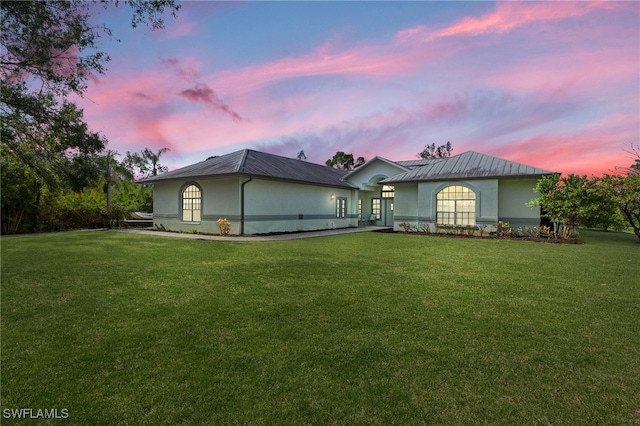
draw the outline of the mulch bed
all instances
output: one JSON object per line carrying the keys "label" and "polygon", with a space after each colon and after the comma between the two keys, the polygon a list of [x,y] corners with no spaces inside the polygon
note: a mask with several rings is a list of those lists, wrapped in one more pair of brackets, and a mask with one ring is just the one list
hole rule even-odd
{"label": "mulch bed", "polygon": [[436,233],[410,232],[395,231],[391,229],[384,229],[372,232],[389,233],[394,233],[411,235],[430,236],[444,238],[459,238],[474,239],[497,240],[531,241],[536,242],[558,244],[584,244],[584,241],[575,238],[569,239],[561,239],[547,238],[528,236],[493,236],[489,235],[482,236],[462,234]]}

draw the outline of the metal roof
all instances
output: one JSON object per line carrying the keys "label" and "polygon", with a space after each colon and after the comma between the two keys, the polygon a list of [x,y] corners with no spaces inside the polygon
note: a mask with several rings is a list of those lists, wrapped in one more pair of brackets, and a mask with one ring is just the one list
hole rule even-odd
{"label": "metal roof", "polygon": [[327,166],[252,150],[245,149],[221,156],[212,158],[189,166],[138,181],[140,183],[151,184],[156,182],[217,177],[238,175],[260,177],[277,180],[307,183],[336,187],[353,188],[351,184],[341,179],[346,175],[347,171],[332,168]]}
{"label": "metal roof", "polygon": [[415,160],[396,161],[396,163],[406,168],[411,169],[412,169],[430,164],[431,162],[438,161],[438,159],[418,159],[416,160]]}
{"label": "metal roof", "polygon": [[469,151],[449,158],[410,161],[397,163],[412,169],[406,172],[383,180],[379,183],[386,184],[404,182],[428,181],[458,179],[473,179],[507,177],[538,176],[555,173],[554,172],[472,151]]}
{"label": "metal roof", "polygon": [[400,170],[406,171],[410,169],[409,168],[399,164],[403,162],[393,161],[389,160],[382,157],[376,156],[370,160],[366,161],[366,163],[349,171],[345,177],[345,179],[350,179],[354,175],[361,173],[361,172],[377,162],[382,162],[394,166]]}

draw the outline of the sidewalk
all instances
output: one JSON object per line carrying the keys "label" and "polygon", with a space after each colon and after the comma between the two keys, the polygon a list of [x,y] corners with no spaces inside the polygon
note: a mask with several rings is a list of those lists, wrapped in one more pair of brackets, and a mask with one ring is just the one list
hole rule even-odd
{"label": "sidewalk", "polygon": [[391,228],[379,226],[362,226],[364,227],[343,228],[331,230],[327,230],[303,232],[290,233],[275,235],[237,236],[228,236],[228,237],[213,235],[184,233],[160,231],[144,229],[118,229],[117,232],[177,238],[203,240],[226,241],[277,241],[301,239],[326,236],[346,234],[352,233],[378,231]]}

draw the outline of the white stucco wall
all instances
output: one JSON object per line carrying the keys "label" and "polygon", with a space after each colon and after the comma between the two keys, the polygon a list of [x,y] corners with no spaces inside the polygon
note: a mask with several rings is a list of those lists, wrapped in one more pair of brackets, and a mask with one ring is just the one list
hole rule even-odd
{"label": "white stucco wall", "polygon": [[396,165],[391,164],[381,160],[376,160],[357,169],[348,177],[347,181],[361,189],[372,189],[370,186],[375,184],[382,179],[397,175],[405,171],[406,170]]}
{"label": "white stucco wall", "polygon": [[500,180],[494,179],[432,182],[408,183],[395,184],[395,213],[394,230],[402,230],[401,223],[406,223],[417,227],[429,225],[431,231],[435,230],[436,216],[436,195],[443,188],[450,185],[463,185],[468,187],[476,193],[476,224],[480,226],[486,226],[485,230],[492,230],[491,226],[500,220],[508,222],[514,227],[523,226],[538,226],[540,221],[540,210],[525,204],[538,195],[533,190],[537,179],[533,178],[511,179]]}
{"label": "white stucco wall", "polygon": [[[242,179],[238,177],[194,180],[187,182],[162,182],[154,184],[154,225],[162,226],[169,230],[189,232],[195,231],[203,233],[218,233],[217,220],[221,218],[228,218],[231,223],[231,233],[235,234],[239,233],[240,203],[240,183]],[[182,190],[188,185],[194,183],[202,189],[202,220],[198,222],[182,222],[181,199]]]}
{"label": "white stucco wall", "polygon": [[[357,199],[355,190],[258,179],[255,179],[245,186],[245,234],[279,232],[306,231],[357,226]],[[346,198],[347,208],[345,219],[336,217],[336,205],[339,198]]]}
{"label": "white stucco wall", "polygon": [[498,179],[485,179],[483,180],[445,181],[396,184],[396,196],[394,230],[402,230],[399,223],[407,223],[417,227],[428,225],[431,231],[435,231],[436,217],[436,196],[439,191],[450,185],[463,185],[474,191],[476,195],[476,224],[490,226],[498,221]]}
{"label": "white stucco wall", "polygon": [[401,223],[410,223],[417,227],[419,214],[418,213],[418,183],[400,183],[395,185],[394,223],[394,229],[398,230],[398,225]]}
{"label": "white stucco wall", "polygon": [[[357,211],[357,189],[335,188],[254,178],[245,185],[245,234],[304,231],[358,226]],[[218,234],[217,219],[226,218],[231,222],[231,234],[239,234],[241,230],[241,184],[249,179],[246,177],[222,178],[195,180],[187,182],[162,182],[154,184],[154,224],[175,231],[209,233]],[[202,189],[202,220],[198,222],[182,222],[181,195],[183,189],[192,182]],[[346,199],[346,218],[337,218],[336,205],[339,198]]]}
{"label": "white stucco wall", "polygon": [[500,181],[498,195],[499,193],[498,214],[499,220],[509,222],[512,227],[523,226],[538,226],[540,223],[540,211],[539,207],[530,207],[525,204],[538,196],[533,190],[538,179],[532,178],[527,179],[506,179]]}

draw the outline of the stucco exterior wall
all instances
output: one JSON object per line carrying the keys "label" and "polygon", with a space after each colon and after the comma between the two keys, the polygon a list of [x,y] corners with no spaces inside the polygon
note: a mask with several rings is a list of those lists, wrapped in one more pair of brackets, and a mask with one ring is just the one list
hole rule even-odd
{"label": "stucco exterior wall", "polygon": [[428,226],[431,232],[436,231],[436,197],[438,192],[447,186],[456,185],[463,185],[474,191],[476,195],[476,225],[481,226],[490,226],[498,221],[498,179],[485,179],[484,180],[444,181],[395,184],[396,196],[394,230],[402,230],[401,223],[406,223],[419,228]]}
{"label": "stucco exterior wall", "polygon": [[394,223],[394,229],[400,230],[399,223],[410,223],[415,226],[417,226],[419,221],[418,206],[419,206],[418,193],[418,183],[400,183],[395,185]]}
{"label": "stucco exterior wall", "polygon": [[[356,191],[351,189],[335,188],[259,179],[255,179],[245,186],[245,234],[280,232],[307,231],[325,229],[343,228],[358,225],[357,216]],[[344,218],[338,218],[336,210],[338,199],[346,199],[346,213]]]}
{"label": "stucco exterior wall", "polygon": [[375,185],[378,181],[401,173],[406,170],[398,166],[395,166],[383,161],[379,160],[360,168],[356,169],[351,176],[347,179],[349,183],[356,186],[361,189],[372,189],[370,185]]}
{"label": "stucco exterior wall", "polygon": [[[244,234],[304,231],[358,226],[357,211],[357,190],[345,188],[334,188],[254,178],[245,185],[245,217]],[[227,218],[231,224],[231,234],[241,234],[241,187],[243,182],[248,181],[247,177],[223,178],[197,180],[186,182],[161,182],[154,185],[154,224],[175,231],[209,233],[214,234],[219,233],[216,221],[220,218]],[[200,187],[202,192],[201,220],[197,222],[182,222],[181,199],[182,190],[188,185],[193,183]],[[344,218],[337,218],[337,199],[344,199],[346,204],[346,213]]]}
{"label": "stucco exterior wall", "polygon": [[506,179],[500,181],[498,195],[499,199],[498,208],[498,214],[499,220],[510,223],[511,227],[526,226],[536,226],[540,225],[540,207],[530,207],[525,204],[538,196],[533,190],[538,179],[532,178],[526,179]]}
{"label": "stucco exterior wall", "polygon": [[[154,224],[158,226],[162,225],[166,229],[176,231],[210,233],[218,233],[217,220],[222,217],[231,220],[231,234],[239,234],[240,204],[240,185],[241,179],[237,177],[229,178],[205,179],[186,182],[162,182],[154,185]],[[190,184],[194,184],[202,190],[202,219],[198,222],[182,222],[181,199],[182,190]]]}
{"label": "stucco exterior wall", "polygon": [[[380,198],[380,186],[376,185],[367,190],[327,187],[255,178],[245,185],[245,215],[244,234],[305,231],[356,226],[368,223],[367,219],[371,213],[372,198]],[[540,222],[540,211],[525,204],[537,196],[533,191],[536,182],[535,178],[521,179],[488,179],[478,180],[399,183],[395,185],[394,214],[394,230],[403,230],[400,224],[407,223],[419,229],[427,225],[431,231],[436,231],[436,194],[448,185],[465,185],[476,193],[476,224],[488,230],[499,220],[509,222],[512,227],[525,226],[537,226]],[[169,230],[218,234],[217,219],[223,217],[230,220],[232,234],[239,234],[241,230],[241,185],[248,177],[236,177],[206,179],[184,182],[161,182],[154,185],[154,223]],[[192,182],[202,189],[202,220],[198,222],[182,222],[181,195],[183,189]],[[394,170],[383,170],[389,165],[382,162],[360,176],[376,182],[380,174]],[[344,199],[346,204],[346,214],[344,218],[337,218],[337,199]],[[362,199],[362,218],[358,219],[358,199]],[[382,220],[375,223],[381,226]]]}

